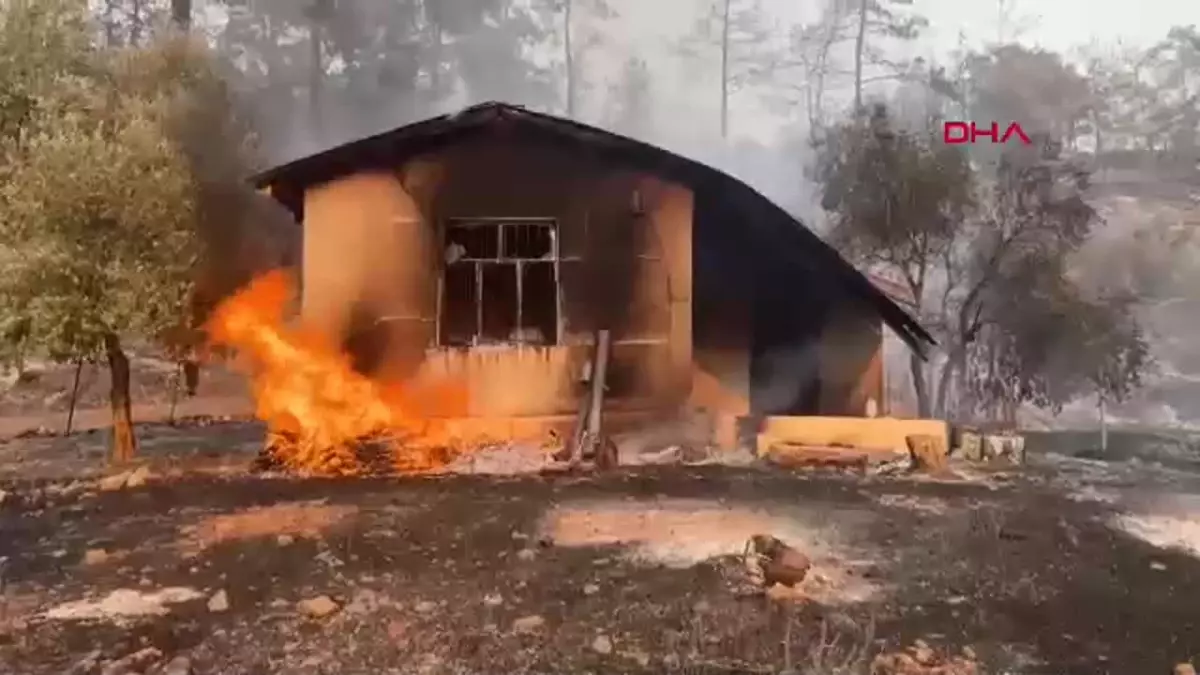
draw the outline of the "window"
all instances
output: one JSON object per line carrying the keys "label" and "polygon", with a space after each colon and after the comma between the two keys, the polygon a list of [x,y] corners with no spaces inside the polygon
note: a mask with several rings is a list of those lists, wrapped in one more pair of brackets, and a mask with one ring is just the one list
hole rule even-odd
{"label": "window", "polygon": [[470,346],[495,344],[553,345],[559,342],[560,307],[557,225],[553,219],[491,219],[458,219],[447,222],[442,246],[444,267],[440,296],[438,324],[438,342],[444,346]]}

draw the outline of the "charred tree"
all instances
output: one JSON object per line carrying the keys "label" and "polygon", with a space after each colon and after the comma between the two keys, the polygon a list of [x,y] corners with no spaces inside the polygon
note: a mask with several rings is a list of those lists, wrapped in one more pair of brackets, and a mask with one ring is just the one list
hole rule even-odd
{"label": "charred tree", "polygon": [[192,4],[191,0],[172,0],[171,5],[171,20],[175,29],[182,33],[190,32],[191,24]]}
{"label": "charred tree", "polygon": [[104,336],[105,350],[109,365],[111,378],[110,401],[113,419],[113,429],[111,443],[111,459],[115,464],[131,461],[136,453],[136,440],[133,428],[130,389],[131,377],[130,362],[122,347],[119,337],[113,333],[109,333]]}

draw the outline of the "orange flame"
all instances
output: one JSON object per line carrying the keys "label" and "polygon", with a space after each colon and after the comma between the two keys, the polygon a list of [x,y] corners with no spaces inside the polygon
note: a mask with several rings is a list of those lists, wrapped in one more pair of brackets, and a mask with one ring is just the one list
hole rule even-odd
{"label": "orange flame", "polygon": [[[382,441],[387,446],[391,469],[408,472],[427,471],[443,466],[453,454],[447,434],[433,419],[420,414],[419,397],[399,386],[386,387],[354,370],[349,358],[310,328],[288,325],[284,311],[294,292],[289,274],[276,270],[259,277],[217,306],[206,327],[211,346],[232,348],[239,356],[239,365],[250,375],[257,417],[266,423],[274,439],[287,439],[269,446],[274,459],[288,469],[314,474],[356,475],[370,470],[362,451],[369,441]],[[426,387],[420,393],[440,408],[463,408],[463,387]]]}

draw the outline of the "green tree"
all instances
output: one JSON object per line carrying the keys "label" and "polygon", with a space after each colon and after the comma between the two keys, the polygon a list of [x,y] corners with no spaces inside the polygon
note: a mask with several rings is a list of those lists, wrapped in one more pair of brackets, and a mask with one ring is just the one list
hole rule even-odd
{"label": "green tree", "polygon": [[[12,78],[4,78],[9,92],[25,102],[20,132],[4,137],[0,195],[0,247],[8,258],[0,289],[0,303],[10,324],[20,327],[8,335],[58,361],[105,358],[111,371],[112,455],[115,461],[129,460],[137,447],[132,428],[126,339],[166,337],[183,325],[202,248],[196,225],[198,210],[197,178],[176,136],[189,106],[198,104],[191,86],[210,66],[204,54],[176,41],[147,49],[96,48],[90,29],[87,3],[83,0],[16,0],[0,5],[0,62]],[[40,43],[33,47],[6,38],[14,33],[40,35]]]}
{"label": "green tree", "polygon": [[[921,320],[934,332],[944,351],[931,373],[914,356],[910,371],[922,415],[951,415],[951,392],[960,394],[960,410],[974,394],[974,408],[1004,400],[1004,415],[1024,401],[1052,407],[1083,391],[1084,381],[1100,394],[1122,397],[1135,385],[1148,362],[1143,338],[1126,298],[1088,297],[1074,282],[1065,262],[1087,241],[1098,218],[1084,198],[1089,173],[1062,156],[1062,145],[1039,136],[1035,146],[1009,146],[994,173],[976,173],[963,150],[942,141],[937,118],[918,130],[899,128],[882,105],[868,116],[858,115],[830,132],[821,148],[818,178],[824,193],[823,205],[833,216],[832,242],[850,258],[869,268],[891,271],[904,279],[917,302]],[[1077,350],[1069,360],[1048,358],[1056,346],[1038,332],[1059,316],[1089,329],[1088,348]],[[1005,388],[985,391],[968,385],[988,363],[1002,364],[991,368]]]}
{"label": "green tree", "polygon": [[1097,394],[1102,401],[1119,403],[1140,386],[1151,361],[1148,343],[1134,312],[1137,303],[1129,297],[1089,297],[1070,281],[1062,258],[1052,261],[1033,254],[1014,262],[995,283],[988,309],[992,319],[984,323],[965,363],[975,409],[1001,421],[1014,423],[1017,406],[1026,401],[1056,413],[1064,404],[1083,396]]}
{"label": "green tree", "polygon": [[[914,133],[896,128],[886,107],[879,105],[853,115],[844,123],[828,130],[820,143],[816,177],[822,188],[822,207],[831,214],[831,242],[849,258],[869,268],[885,268],[899,274],[918,303],[917,313],[928,323],[937,318],[940,308],[933,303],[938,262],[954,256],[964,234],[962,225],[973,200],[973,175],[966,155],[955,146],[945,145],[935,124]],[[921,415],[931,414],[931,403],[922,360],[914,353],[909,366]]]}

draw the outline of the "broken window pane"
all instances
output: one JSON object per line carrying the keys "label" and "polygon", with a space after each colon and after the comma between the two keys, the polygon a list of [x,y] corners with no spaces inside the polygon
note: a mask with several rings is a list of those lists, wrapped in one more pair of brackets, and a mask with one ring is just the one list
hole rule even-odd
{"label": "broken window pane", "polygon": [[444,345],[453,346],[468,346],[472,344],[478,331],[476,265],[467,261],[445,266],[441,315],[441,340]]}
{"label": "broken window pane", "polygon": [[534,260],[553,258],[553,228],[543,223],[512,223],[504,226],[503,241],[504,250],[503,254],[504,258]]}
{"label": "broken window pane", "polygon": [[457,224],[447,229],[446,238],[447,262],[452,262],[451,250],[457,252],[455,259],[467,258],[472,259],[495,259],[499,257],[499,227],[489,223],[478,224],[470,223],[468,224]]}
{"label": "broken window pane", "polygon": [[518,314],[517,270],[516,265],[507,263],[481,263],[482,323],[479,343],[486,344],[519,341],[517,318]]}
{"label": "broken window pane", "polygon": [[539,344],[555,344],[557,337],[558,298],[554,262],[528,262],[521,265],[522,312],[521,317],[522,341],[526,343]]}
{"label": "broken window pane", "polygon": [[441,343],[448,346],[508,343],[546,345],[557,344],[559,288],[555,244],[556,228],[551,221],[480,220],[452,222],[446,228],[444,256],[445,274],[440,322]]}

